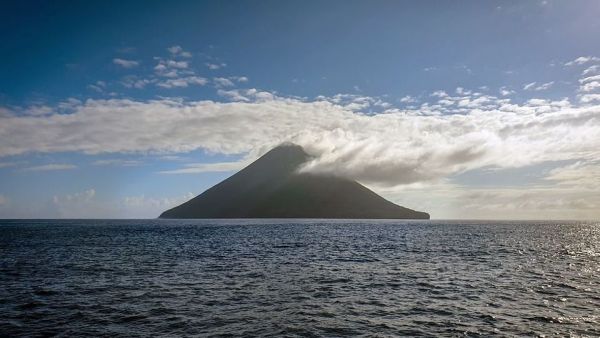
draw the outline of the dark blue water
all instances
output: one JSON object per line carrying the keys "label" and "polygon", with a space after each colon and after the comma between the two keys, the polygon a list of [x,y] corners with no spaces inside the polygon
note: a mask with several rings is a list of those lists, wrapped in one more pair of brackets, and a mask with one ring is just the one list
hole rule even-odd
{"label": "dark blue water", "polygon": [[300,221],[213,221],[123,220],[65,221],[41,221],[0,221],[0,335],[5,336],[210,336],[214,335],[275,336],[358,336],[555,335],[600,336],[600,222],[580,222]]}

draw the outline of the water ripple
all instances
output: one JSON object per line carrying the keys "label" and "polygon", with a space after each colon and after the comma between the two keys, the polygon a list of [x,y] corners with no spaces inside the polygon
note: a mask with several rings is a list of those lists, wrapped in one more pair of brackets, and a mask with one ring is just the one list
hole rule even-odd
{"label": "water ripple", "polygon": [[0,336],[115,336],[120,337],[175,336],[293,336],[301,337],[374,336],[600,336],[600,224],[593,222],[500,222],[253,220],[219,221],[132,220],[40,221],[0,221]]}

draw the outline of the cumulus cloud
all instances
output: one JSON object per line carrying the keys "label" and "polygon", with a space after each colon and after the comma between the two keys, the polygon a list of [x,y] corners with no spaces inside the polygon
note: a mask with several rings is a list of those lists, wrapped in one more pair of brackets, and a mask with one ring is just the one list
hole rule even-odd
{"label": "cumulus cloud", "polygon": [[134,88],[143,88],[146,84],[153,83],[158,87],[170,89],[175,88],[185,88],[194,85],[202,86],[208,84],[208,79],[197,75],[191,66],[189,61],[180,59],[183,57],[191,57],[190,53],[183,50],[181,46],[173,46],[168,48],[169,53],[171,54],[169,58],[155,57],[158,62],[154,68],[154,75],[149,79],[140,79],[132,78],[122,83],[127,87]]}
{"label": "cumulus cloud", "polygon": [[586,95],[581,95],[579,98],[580,102],[581,102],[585,104],[596,102],[600,102],[600,94],[584,94]]}
{"label": "cumulus cloud", "polygon": [[114,58],[113,61],[114,64],[120,66],[124,68],[133,68],[138,66],[139,64],[139,62],[134,60],[129,60],[118,58]]}
{"label": "cumulus cloud", "polygon": [[24,168],[23,171],[51,171],[66,170],[70,170],[75,169],[78,167],[77,166],[70,164],[44,164],[46,165],[42,165]]}
{"label": "cumulus cloud", "polygon": [[515,93],[513,90],[508,89],[505,87],[501,87],[499,91],[499,93],[503,96],[507,96],[511,95]]}
{"label": "cumulus cloud", "polygon": [[158,60],[158,64],[154,68],[155,74],[160,77],[174,78],[187,75],[193,75],[194,73],[193,71],[188,69],[190,65],[188,61],[181,61],[159,58],[155,58]]}
{"label": "cumulus cloud", "polygon": [[587,92],[595,91],[596,90],[600,89],[600,81],[593,81],[582,84],[580,87],[580,91]]}
{"label": "cumulus cloud", "polygon": [[192,54],[189,52],[184,50],[181,46],[177,45],[167,48],[167,49],[171,55],[176,56],[178,56],[188,58],[192,57]]}
{"label": "cumulus cloud", "polygon": [[400,102],[405,103],[415,103],[417,100],[413,97],[409,95],[406,95],[400,99]]}
{"label": "cumulus cloud", "polygon": [[212,79],[216,87],[220,88],[223,87],[230,87],[234,86],[234,84],[230,79],[221,77],[217,77]]}

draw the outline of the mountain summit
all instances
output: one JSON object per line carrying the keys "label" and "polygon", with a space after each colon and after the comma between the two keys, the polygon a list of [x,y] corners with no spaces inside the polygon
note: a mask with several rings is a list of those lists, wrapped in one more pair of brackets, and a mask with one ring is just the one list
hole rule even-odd
{"label": "mountain summit", "polygon": [[298,172],[299,166],[312,158],[300,146],[292,144],[284,144],[273,149],[237,173],[194,198],[161,214],[160,218],[336,218],[359,219],[429,219],[429,214],[402,207],[388,201],[357,182],[342,177]]}

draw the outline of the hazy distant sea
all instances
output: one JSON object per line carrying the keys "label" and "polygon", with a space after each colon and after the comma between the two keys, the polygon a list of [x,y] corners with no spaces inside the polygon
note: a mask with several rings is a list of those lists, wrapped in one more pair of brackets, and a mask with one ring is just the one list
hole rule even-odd
{"label": "hazy distant sea", "polygon": [[364,336],[471,335],[600,335],[600,222],[340,221],[302,220],[185,220],[77,220],[67,221],[42,220],[38,221],[0,221],[0,336],[140,336],[183,335]]}

